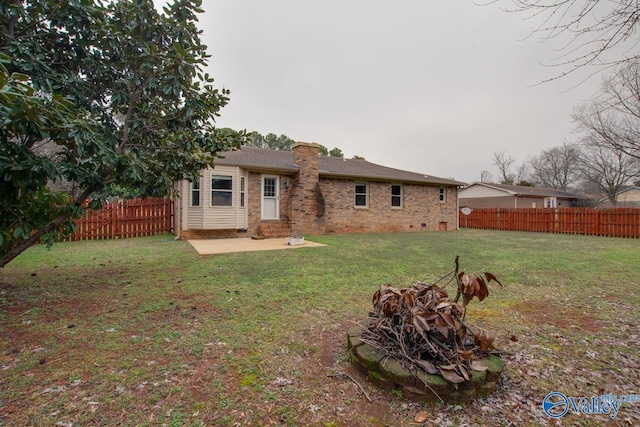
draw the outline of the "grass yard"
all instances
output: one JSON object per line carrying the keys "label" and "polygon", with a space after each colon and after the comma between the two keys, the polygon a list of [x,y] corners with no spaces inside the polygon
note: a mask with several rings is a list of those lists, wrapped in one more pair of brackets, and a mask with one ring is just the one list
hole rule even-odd
{"label": "grass yard", "polygon": [[[327,247],[201,256],[186,242],[166,236],[125,240],[60,243],[49,249],[34,246],[0,272],[0,425],[61,426],[111,425],[222,426],[304,425],[331,426],[412,426],[417,413],[427,412],[426,425],[640,425],[640,402],[623,404],[615,420],[603,415],[565,415],[559,422],[545,416],[540,403],[551,390],[589,399],[603,394],[640,395],[640,240],[473,230],[445,233],[339,235],[311,238]],[[496,393],[466,405],[425,404],[409,400],[397,391],[376,387],[348,361],[345,333],[352,324],[368,316],[372,294],[385,282],[405,289],[415,280],[434,281],[452,270],[455,255],[460,255],[461,268],[470,273],[485,270],[495,274],[505,286],[490,285],[490,296],[480,304],[475,298],[469,306],[468,320],[495,333],[497,346],[511,354],[503,356],[506,371]],[[349,377],[332,375],[347,372],[368,392],[370,403]]]}

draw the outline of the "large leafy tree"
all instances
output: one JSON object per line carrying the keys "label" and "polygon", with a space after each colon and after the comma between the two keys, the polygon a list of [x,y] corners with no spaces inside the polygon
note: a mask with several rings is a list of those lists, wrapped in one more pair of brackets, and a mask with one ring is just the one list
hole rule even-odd
{"label": "large leafy tree", "polygon": [[[283,134],[279,136],[273,133],[269,133],[265,136],[256,131],[248,133],[247,138],[246,145],[260,148],[277,150],[282,151],[292,151],[295,141],[289,137]],[[321,155],[343,158],[344,156],[341,149],[336,147],[331,150],[321,144],[319,148]]]}
{"label": "large leafy tree", "polygon": [[265,136],[256,131],[255,131],[248,134],[246,145],[261,148],[285,151],[291,151],[295,141],[282,133],[279,137],[273,133],[269,133]]}
{"label": "large leafy tree", "polygon": [[[82,213],[82,204],[114,186],[132,188],[141,196],[162,196],[172,194],[175,180],[194,179],[202,168],[213,165],[217,153],[239,146],[243,142],[244,134],[215,127],[214,119],[229,100],[228,91],[215,88],[212,79],[205,70],[209,56],[201,41],[197,21],[202,0],[175,0],[159,13],[150,0],[119,0],[107,2],[87,0],[10,0],[0,3],[0,175],[0,267],[4,266],[32,244],[42,239],[50,244],[73,229],[73,218]],[[50,184],[62,181],[75,191],[53,191]]]}

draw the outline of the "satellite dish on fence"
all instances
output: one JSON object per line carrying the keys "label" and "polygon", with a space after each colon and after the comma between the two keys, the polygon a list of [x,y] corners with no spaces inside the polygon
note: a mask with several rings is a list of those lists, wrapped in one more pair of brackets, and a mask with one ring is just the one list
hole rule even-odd
{"label": "satellite dish on fence", "polygon": [[473,210],[473,209],[468,207],[464,207],[460,209],[463,214],[468,216]]}

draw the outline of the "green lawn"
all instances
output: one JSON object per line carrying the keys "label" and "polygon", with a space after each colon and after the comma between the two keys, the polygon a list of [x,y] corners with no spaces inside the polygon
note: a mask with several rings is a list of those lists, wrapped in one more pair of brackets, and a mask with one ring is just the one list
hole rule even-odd
{"label": "green lawn", "polygon": [[[61,243],[50,248],[33,247],[0,272],[0,425],[236,425],[317,425],[321,426],[412,425],[415,415],[426,410],[429,424],[450,425],[551,425],[540,404],[550,391],[589,398],[607,394],[640,394],[640,313],[640,240],[472,230],[465,231],[306,237],[327,247],[201,256],[187,243],[169,236],[123,240]],[[370,383],[347,359],[345,333],[353,323],[367,317],[373,292],[386,282],[403,289],[416,280],[433,281],[453,270],[456,254],[465,272],[488,271],[500,278],[505,288],[490,285],[490,296],[480,304],[476,299],[469,305],[468,320],[495,333],[497,346],[510,353],[502,357],[507,368],[502,382],[494,395],[463,406],[424,404]],[[614,425],[640,425],[640,402],[623,405],[615,420],[602,415],[566,415],[562,422],[596,426],[607,420]],[[338,372],[347,372],[368,391],[372,401],[367,401],[354,382],[343,376],[327,376]]]}

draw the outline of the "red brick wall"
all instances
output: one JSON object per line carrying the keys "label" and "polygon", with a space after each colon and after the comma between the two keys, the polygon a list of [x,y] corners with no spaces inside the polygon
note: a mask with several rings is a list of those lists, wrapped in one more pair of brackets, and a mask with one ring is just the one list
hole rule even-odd
{"label": "red brick wall", "polygon": [[[291,234],[291,192],[294,186],[294,176],[279,175],[279,221],[272,220],[268,221],[261,221],[262,175],[264,174],[256,172],[250,172],[248,182],[248,227],[250,234],[266,235],[268,237],[285,237]],[[288,187],[286,184],[288,180]]]}
{"label": "red brick wall", "polygon": [[369,202],[367,208],[355,207],[355,180],[321,178],[320,185],[325,201],[325,233],[391,232],[412,231],[436,231],[442,228],[440,223],[446,223],[446,229],[450,231],[456,229],[457,208],[455,188],[447,188],[447,199],[444,203],[439,201],[439,187],[410,184],[403,184],[403,206],[399,208],[391,208],[391,183],[377,182],[369,182],[368,189]]}
{"label": "red brick wall", "polygon": [[299,166],[299,171],[296,177],[296,181],[291,193],[290,202],[290,211],[292,231],[295,233],[320,235],[325,233],[324,210],[324,204],[323,195],[319,186],[319,172],[318,168],[319,156],[319,145],[311,143],[297,143],[293,146],[294,162]]}
{"label": "red brick wall", "polygon": [[249,172],[246,191],[248,214],[248,230],[183,230],[181,238],[211,238],[242,237],[260,234],[270,237],[283,237],[295,233],[317,235],[337,233],[386,232],[456,230],[457,221],[457,191],[455,187],[447,188],[446,202],[439,201],[439,186],[402,184],[402,208],[391,207],[391,183],[370,181],[368,187],[368,207],[355,207],[355,180],[320,178],[318,170],[318,144],[298,143],[294,146],[294,160],[301,171],[294,175],[280,175],[280,221],[261,221],[261,201],[262,173]]}

